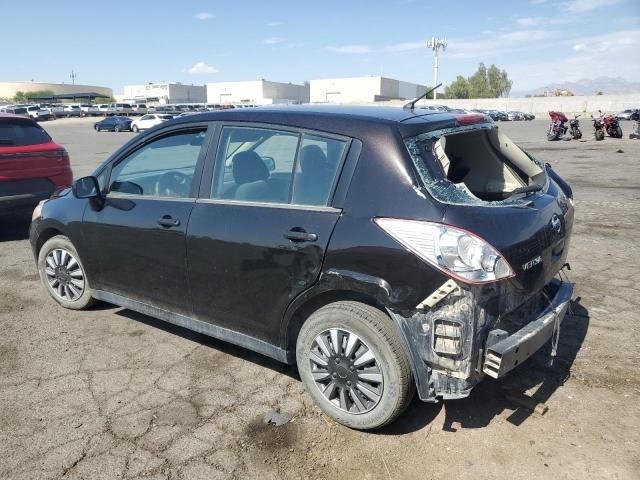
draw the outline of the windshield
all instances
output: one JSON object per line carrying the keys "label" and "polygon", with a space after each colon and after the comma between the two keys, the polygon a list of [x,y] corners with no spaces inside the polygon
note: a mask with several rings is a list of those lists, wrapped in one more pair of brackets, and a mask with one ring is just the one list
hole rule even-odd
{"label": "windshield", "polygon": [[424,186],[435,199],[448,204],[492,204],[496,205],[520,202],[524,195],[546,188],[546,174],[542,165],[523,151],[493,125],[486,124],[427,132],[405,139],[405,144]]}

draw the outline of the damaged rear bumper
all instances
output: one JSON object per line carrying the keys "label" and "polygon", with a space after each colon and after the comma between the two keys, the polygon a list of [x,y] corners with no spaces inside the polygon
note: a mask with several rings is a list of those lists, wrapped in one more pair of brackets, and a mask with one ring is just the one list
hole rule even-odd
{"label": "damaged rear bumper", "polygon": [[485,374],[496,379],[501,377],[527,359],[543,346],[552,336],[554,332],[560,325],[565,316],[570,304],[574,287],[572,283],[562,283],[559,287],[556,295],[547,309],[537,318],[510,336],[506,331],[499,329],[491,330],[487,339],[487,351],[482,369]]}
{"label": "damaged rear bumper", "polygon": [[433,402],[443,399],[455,399],[467,397],[473,388],[485,377],[500,378],[527,359],[551,339],[568,311],[574,288],[573,284],[554,279],[538,293],[532,296],[523,296],[506,282],[483,287],[472,287],[456,284],[454,289],[442,289],[444,293],[435,305],[421,305],[413,312],[389,312],[400,329],[410,356],[419,397],[422,401]]}

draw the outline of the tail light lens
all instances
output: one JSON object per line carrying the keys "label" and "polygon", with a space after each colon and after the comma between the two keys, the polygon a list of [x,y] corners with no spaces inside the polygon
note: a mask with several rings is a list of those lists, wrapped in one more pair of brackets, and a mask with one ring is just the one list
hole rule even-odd
{"label": "tail light lens", "polygon": [[484,283],[496,281],[514,276],[514,271],[508,263],[495,248],[481,238],[469,232],[443,224],[422,221],[387,218],[376,218],[375,223],[410,251],[428,263],[449,275],[465,283]]}

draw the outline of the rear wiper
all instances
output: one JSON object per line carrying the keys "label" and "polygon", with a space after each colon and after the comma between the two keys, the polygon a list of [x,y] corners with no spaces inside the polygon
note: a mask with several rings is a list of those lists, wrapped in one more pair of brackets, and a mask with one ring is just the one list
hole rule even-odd
{"label": "rear wiper", "polygon": [[512,191],[508,193],[508,196],[512,196],[518,194],[523,194],[527,195],[531,193],[537,192],[542,190],[544,188],[540,185],[538,184],[535,184],[531,185],[517,188]]}

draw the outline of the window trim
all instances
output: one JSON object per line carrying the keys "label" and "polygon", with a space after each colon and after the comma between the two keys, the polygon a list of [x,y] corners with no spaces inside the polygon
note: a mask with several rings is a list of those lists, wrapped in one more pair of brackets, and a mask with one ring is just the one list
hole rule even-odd
{"label": "window trim", "polygon": [[[331,211],[341,211],[341,207],[337,208],[333,205],[335,195],[338,190],[339,184],[343,176],[343,170],[353,143],[354,139],[350,137],[306,128],[263,122],[221,121],[216,122],[215,135],[212,140],[210,150],[211,154],[207,158],[207,167],[202,176],[201,185],[198,201],[205,200],[210,200],[214,202],[203,202],[208,203],[242,205],[249,205],[265,207],[276,207],[312,210]],[[295,175],[295,169],[298,163],[302,143],[305,135],[318,137],[345,142],[345,147],[338,163],[326,205],[308,205],[291,203],[294,181],[293,177],[290,187],[288,203],[246,201],[217,198],[212,198],[213,188],[213,180],[218,172],[219,167],[217,160],[222,130],[229,127],[255,128],[288,132],[299,135],[293,174]]]}
{"label": "window trim", "polygon": [[[131,144],[127,144],[110,159],[106,162],[106,167],[95,173],[96,177],[102,174],[106,168],[108,170],[102,194],[106,197],[109,198],[131,198],[165,200],[169,201],[181,199],[192,201],[198,198],[201,180],[205,162],[208,157],[208,151],[211,144],[212,128],[212,122],[198,122],[192,123],[182,124],[161,129],[155,135],[143,138]],[[111,182],[112,171],[114,167],[134,153],[150,143],[165,137],[187,131],[195,130],[203,128],[205,135],[198,157],[194,171],[194,176],[189,197],[161,197],[153,195],[144,195],[128,194],[119,192],[114,195],[109,189]]]}

